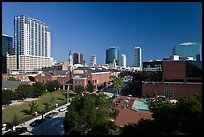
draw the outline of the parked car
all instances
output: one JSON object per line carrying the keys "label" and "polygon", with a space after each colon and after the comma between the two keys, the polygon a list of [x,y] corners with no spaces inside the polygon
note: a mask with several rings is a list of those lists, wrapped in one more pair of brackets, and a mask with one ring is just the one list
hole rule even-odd
{"label": "parked car", "polygon": [[45,118],[50,118],[55,116],[59,113],[57,112],[52,112],[48,113],[46,116],[45,114]]}
{"label": "parked car", "polygon": [[29,124],[30,126],[34,127],[39,125],[44,122],[45,122],[45,119],[41,120],[43,119],[38,119],[34,121]]}
{"label": "parked car", "polygon": [[60,112],[63,112],[67,110],[67,109],[68,108],[64,107],[57,110]]}
{"label": "parked car", "polygon": [[27,128],[25,127],[16,127],[15,130],[16,131],[10,130],[3,134],[4,135],[18,135],[26,132],[27,130]]}

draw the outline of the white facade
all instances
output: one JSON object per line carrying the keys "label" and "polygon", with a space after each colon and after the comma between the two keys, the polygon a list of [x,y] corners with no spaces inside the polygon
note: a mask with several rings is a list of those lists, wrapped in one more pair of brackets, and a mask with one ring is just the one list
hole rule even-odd
{"label": "white facade", "polygon": [[143,68],[142,67],[142,49],[139,47],[135,47],[134,50],[134,61],[135,67]]}
{"label": "white facade", "polygon": [[[23,15],[19,15],[21,16],[15,16],[14,19],[14,44],[16,59],[16,66],[15,68],[11,67],[15,65],[12,65],[7,67],[11,70],[18,70],[22,73],[27,72],[32,72],[36,70],[37,69],[41,69],[42,67],[46,67],[50,66],[54,64],[54,60],[51,56],[51,34],[48,25],[36,19],[28,17],[29,16]],[[8,63],[12,62],[9,60],[13,57],[8,56]]]}
{"label": "white facade", "polygon": [[124,68],[126,68],[126,56],[127,55],[123,54],[121,56],[121,66]]}
{"label": "white facade", "polygon": [[18,16],[14,17],[14,41],[15,53],[21,55],[27,55],[40,56],[49,57],[51,56],[50,39],[50,33],[49,26],[46,24],[36,19],[28,17],[29,16],[23,15]]}
{"label": "white facade", "polygon": [[94,55],[92,55],[90,59],[90,64],[88,65],[92,66],[95,66],[96,64],[96,56]]}
{"label": "white facade", "polygon": [[19,72],[21,74],[26,73],[37,72],[37,70],[41,69],[43,67],[51,67],[53,64],[53,58],[47,57],[38,56],[24,55],[20,55],[19,58],[19,69],[17,69],[16,59],[16,55],[11,55],[7,54],[7,68],[9,69],[10,73],[15,72]]}

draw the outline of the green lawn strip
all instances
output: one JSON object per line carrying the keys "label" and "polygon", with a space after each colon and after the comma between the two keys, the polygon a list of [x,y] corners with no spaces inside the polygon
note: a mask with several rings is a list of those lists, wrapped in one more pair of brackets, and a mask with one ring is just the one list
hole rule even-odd
{"label": "green lawn strip", "polygon": [[[8,122],[12,122],[14,118],[14,115],[16,115],[18,120],[21,122],[19,123],[26,121],[30,119],[32,119],[32,117],[28,115],[26,115],[22,112],[20,112],[24,109],[26,109],[30,110],[29,103],[30,105],[32,101],[28,101],[30,102],[25,102],[21,104],[13,106],[6,106],[4,110],[2,110],[2,121],[3,123]],[[55,97],[55,101],[52,105],[59,104],[59,107],[60,106],[66,103],[66,97],[64,91],[55,91],[57,92],[50,93],[46,93],[40,97],[36,100],[34,101],[36,102],[38,106],[38,110],[44,110],[45,106],[44,107],[43,103],[49,103],[50,99],[53,97]]]}

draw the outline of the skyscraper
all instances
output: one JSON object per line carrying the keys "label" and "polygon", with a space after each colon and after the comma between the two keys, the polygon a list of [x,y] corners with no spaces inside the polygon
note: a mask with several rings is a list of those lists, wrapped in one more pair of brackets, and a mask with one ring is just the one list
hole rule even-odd
{"label": "skyscraper", "polygon": [[83,54],[81,53],[73,53],[73,64],[84,64],[83,59]]}
{"label": "skyscraper", "polygon": [[9,35],[2,34],[2,73],[7,73],[7,62],[6,58],[8,52],[9,55],[13,55],[14,53],[13,42],[13,38],[8,36]]}
{"label": "skyscraper", "polygon": [[49,57],[51,56],[50,41],[50,33],[49,26],[41,21],[38,20],[30,17],[26,15],[21,15],[19,16],[15,16],[14,19],[14,41],[15,51],[17,55],[27,55],[40,56]]}
{"label": "skyscraper", "polygon": [[89,66],[94,66],[96,63],[96,56],[94,55],[92,55],[90,59],[90,62]]}
{"label": "skyscraper", "polygon": [[41,69],[43,67],[48,67],[52,65],[53,63],[53,58],[51,58],[50,34],[49,26],[46,24],[36,19],[30,17],[26,15],[20,15],[14,17],[14,40],[15,56],[8,56],[8,63],[13,62],[13,59],[17,60],[16,61],[16,67],[12,66],[11,70],[20,71],[20,73],[27,73],[32,72],[37,69]]}
{"label": "skyscraper", "polygon": [[135,66],[135,67],[139,67],[142,68],[142,49],[139,47],[135,47],[134,50],[134,58],[135,64],[134,62]]}
{"label": "skyscraper", "polygon": [[121,56],[121,66],[124,68],[126,68],[126,56],[127,55],[123,54]]}
{"label": "skyscraper", "polygon": [[114,62],[114,58],[116,60],[116,64],[119,65],[119,48],[117,47],[110,47],[112,48],[108,48],[106,51],[106,64],[109,64]]}
{"label": "skyscraper", "polygon": [[182,58],[193,57],[193,60],[198,60],[199,62],[201,55],[201,44],[200,44],[193,42],[184,42],[186,43],[182,43],[178,45],[174,46],[172,52],[173,50],[173,55],[180,55],[178,56]]}

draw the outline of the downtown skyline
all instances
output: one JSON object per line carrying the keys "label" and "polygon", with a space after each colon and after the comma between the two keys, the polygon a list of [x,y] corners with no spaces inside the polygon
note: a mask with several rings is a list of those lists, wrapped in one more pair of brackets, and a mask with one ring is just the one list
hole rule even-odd
{"label": "downtown skyline", "polygon": [[134,47],[141,47],[143,51],[143,61],[160,59],[172,55],[172,48],[177,45],[183,42],[193,42],[202,43],[202,3],[197,2],[195,3],[182,2],[170,3],[155,2],[141,3],[137,2],[131,3],[124,3],[119,2],[115,3],[103,3],[99,2],[95,3],[91,2],[81,3],[68,2],[64,3],[48,3],[44,2],[40,3],[36,2],[2,2],[2,33],[14,37],[14,25],[13,27],[14,16],[21,15],[27,15],[45,22],[50,26],[51,38],[51,56],[58,61],[68,61],[69,53],[69,49],[71,49],[73,53],[78,52],[82,53],[87,65],[91,56],[92,55],[96,55],[97,60],[97,64],[105,64],[106,49],[112,47],[119,47],[119,54],[125,54],[127,57],[127,65],[130,66],[134,64]]}

